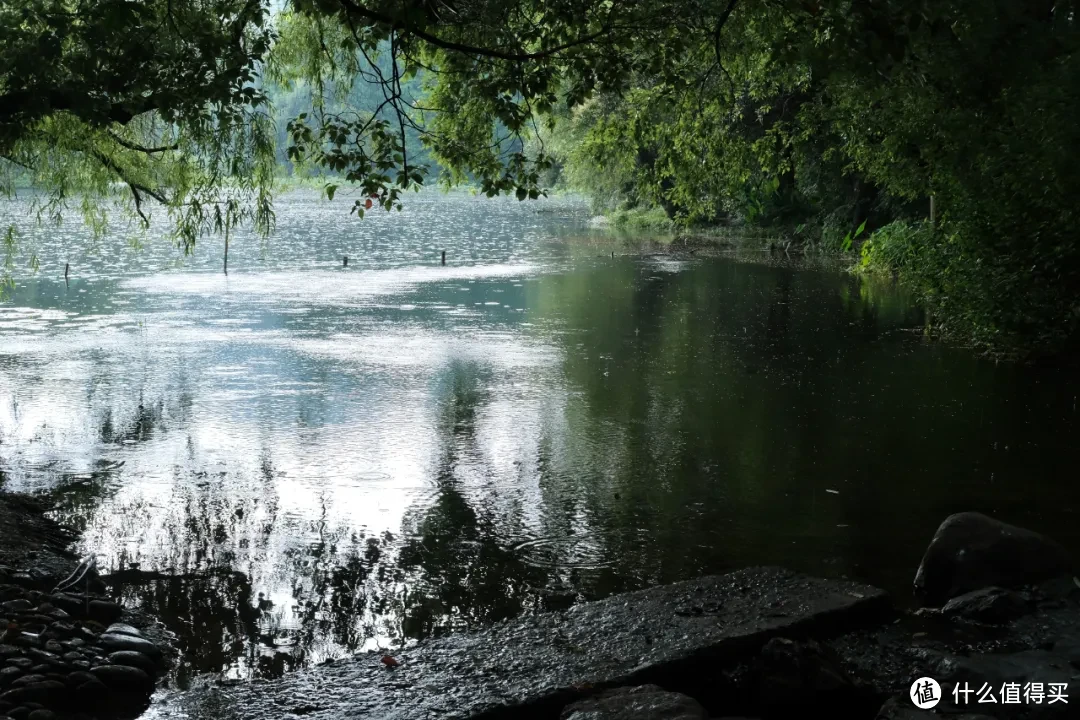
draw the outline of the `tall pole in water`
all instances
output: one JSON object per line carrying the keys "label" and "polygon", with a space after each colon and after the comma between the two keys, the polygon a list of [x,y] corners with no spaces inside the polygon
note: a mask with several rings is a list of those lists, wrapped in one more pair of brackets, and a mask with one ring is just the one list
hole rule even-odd
{"label": "tall pole in water", "polygon": [[65,274],[64,272],[65,283],[68,284],[69,282],[69,273],[70,263],[68,262],[69,263],[65,263]]}
{"label": "tall pole in water", "polygon": [[444,249],[441,254],[441,263],[444,267],[446,264],[446,252]]}
{"label": "tall pole in water", "polygon": [[227,275],[228,273],[228,260],[229,238],[229,228],[228,223],[226,223],[225,230],[225,236],[224,259],[224,274]]}

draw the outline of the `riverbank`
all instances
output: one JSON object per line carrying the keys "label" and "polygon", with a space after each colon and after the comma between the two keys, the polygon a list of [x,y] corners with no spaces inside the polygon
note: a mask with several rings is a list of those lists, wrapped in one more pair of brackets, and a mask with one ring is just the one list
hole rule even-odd
{"label": "riverbank", "polygon": [[[1050,538],[972,512],[949,516],[934,536],[914,577],[923,608],[903,611],[884,591],[859,582],[811,577],[780,568],[759,567],[622,594],[570,608],[501,622],[481,631],[431,639],[392,655],[363,653],[270,680],[241,683],[205,682],[152,706],[148,703],[167,662],[152,621],[130,613],[101,591],[104,585],[93,573],[60,593],[53,587],[76,563],[66,546],[74,536],[46,517],[47,507],[33,498],[0,494],[0,557],[13,564],[0,568],[0,618],[5,629],[0,645],[0,720],[107,720],[138,717],[150,706],[150,717],[226,720],[271,717],[473,720],[667,720],[750,719],[780,720],[813,710],[852,720],[931,720],[935,715],[916,709],[907,694],[917,678],[932,677],[938,684],[940,708],[968,720],[991,717],[1039,720],[1070,717],[1069,690],[1080,678],[1080,588],[1069,553]],[[1040,686],[1044,702],[1004,702],[1005,692]],[[991,688],[998,701],[962,700],[964,691]]]}
{"label": "riverbank", "polygon": [[68,548],[76,536],[47,517],[48,505],[28,496],[6,493],[0,495],[0,674],[0,720],[96,720],[136,717],[145,709],[166,664],[162,639],[149,620],[126,610],[106,593],[93,565],[79,562]]}
{"label": "riverbank", "polygon": [[[155,717],[230,720],[271,717],[474,720],[684,720],[783,719],[821,712],[827,717],[857,720],[930,720],[937,715],[917,709],[909,693],[916,680],[931,676],[938,684],[934,705],[965,720],[993,717],[1039,720],[1072,717],[1067,691],[1080,677],[1080,586],[1069,573],[1070,561],[1051,539],[974,513],[952,516],[940,526],[915,577],[919,592],[939,605],[914,612],[899,611],[882,590],[852,581],[816,579],[778,568],[756,568],[633,592],[555,612],[498,623],[487,630],[430,640],[396,654],[366,653],[288,675],[276,681],[207,685],[174,697],[156,709]],[[1044,700],[1021,703],[1010,698],[1033,684],[1040,686]],[[963,694],[991,687],[993,703]]]}

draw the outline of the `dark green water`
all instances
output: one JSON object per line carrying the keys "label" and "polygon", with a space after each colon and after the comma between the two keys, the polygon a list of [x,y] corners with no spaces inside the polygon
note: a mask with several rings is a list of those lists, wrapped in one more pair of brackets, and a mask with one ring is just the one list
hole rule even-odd
{"label": "dark green water", "polygon": [[[184,263],[166,243],[132,251],[121,232],[95,245],[77,225],[33,232],[43,267],[0,306],[0,463],[6,488],[52,493],[61,504],[56,516],[85,530],[80,550],[99,555],[99,566],[179,573],[184,578],[126,587],[123,599],[161,615],[185,653],[179,684],[198,672],[267,677],[312,663],[639,587],[757,564],[778,564],[821,575],[853,577],[883,586],[905,599],[923,549],[937,524],[950,512],[975,509],[1046,532],[1080,550],[1077,381],[1061,373],[998,366],[921,338],[919,313],[899,291],[832,269],[734,258],[670,259],[622,255],[623,242],[588,230],[586,209],[570,199],[527,204],[425,194],[403,213],[355,221],[345,209],[296,194],[280,202],[277,234],[265,247],[245,236],[233,242],[228,279],[220,273],[220,246],[208,243]],[[0,213],[15,218],[26,206],[8,203]]]}

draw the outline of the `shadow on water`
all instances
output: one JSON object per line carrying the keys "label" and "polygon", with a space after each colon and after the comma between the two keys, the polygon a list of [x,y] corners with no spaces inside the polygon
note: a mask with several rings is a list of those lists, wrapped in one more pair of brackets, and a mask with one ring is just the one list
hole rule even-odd
{"label": "shadow on water", "polygon": [[[58,518],[82,531],[79,551],[96,553],[121,600],[161,618],[183,654],[174,679],[181,687],[203,673],[238,678],[269,677],[355,652],[392,649],[425,638],[626,590],[759,564],[778,564],[819,575],[858,577],[905,597],[920,556],[936,525],[951,511],[978,510],[1042,530],[1080,551],[1077,505],[1076,379],[1055,371],[1000,367],[921,338],[922,315],[899,289],[826,267],[738,262],[723,258],[621,257],[557,237],[562,218],[523,215],[518,205],[476,205],[456,200],[401,214],[400,225],[340,225],[319,242],[310,231],[327,216],[299,200],[281,215],[283,256],[260,259],[239,240],[227,284],[216,272],[218,257],[198,258],[215,273],[118,271],[72,280],[70,290],[45,279],[22,284],[15,302],[0,306],[0,482],[7,488],[52,493]],[[333,270],[300,263],[304,252],[326,254]]]}

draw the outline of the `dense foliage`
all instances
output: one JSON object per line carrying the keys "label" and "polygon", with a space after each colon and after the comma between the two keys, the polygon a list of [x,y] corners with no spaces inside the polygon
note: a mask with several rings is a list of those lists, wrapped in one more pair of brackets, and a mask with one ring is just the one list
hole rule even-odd
{"label": "dense foliage", "polygon": [[[327,195],[355,186],[354,211],[400,207],[402,193],[428,181],[435,160],[448,183],[468,179],[487,193],[536,198],[557,178],[591,194],[602,209],[659,208],[676,223],[752,223],[785,227],[812,243],[859,252],[864,269],[898,274],[919,288],[942,327],[994,348],[1063,351],[1077,338],[1080,255],[1073,237],[1072,199],[1080,180],[1071,158],[1079,130],[1078,26],[1073,0],[874,0],[288,0],[269,24],[264,0],[13,0],[0,6],[0,156],[51,190],[55,202],[82,192],[104,197],[119,182],[131,208],[142,213],[147,196],[167,206],[185,243],[207,229],[252,218],[269,228],[273,158],[326,178]],[[936,223],[929,224],[930,197],[935,198]]]}

